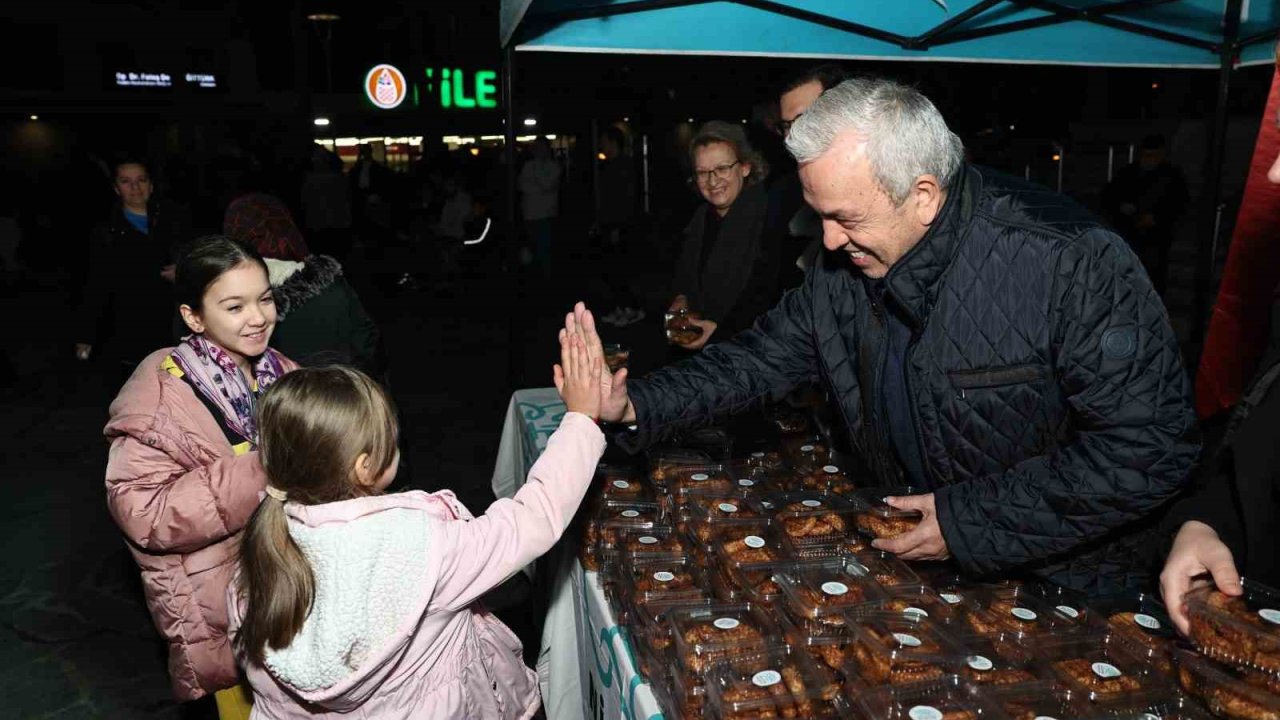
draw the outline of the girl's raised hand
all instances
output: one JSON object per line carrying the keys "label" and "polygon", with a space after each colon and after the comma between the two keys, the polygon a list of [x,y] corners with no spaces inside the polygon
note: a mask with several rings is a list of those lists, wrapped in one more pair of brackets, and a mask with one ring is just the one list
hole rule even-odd
{"label": "girl's raised hand", "polygon": [[600,381],[603,359],[597,356],[593,357],[580,333],[560,330],[561,362],[554,366],[554,377],[555,385],[565,403],[567,410],[588,415],[593,419],[598,419],[600,411]]}

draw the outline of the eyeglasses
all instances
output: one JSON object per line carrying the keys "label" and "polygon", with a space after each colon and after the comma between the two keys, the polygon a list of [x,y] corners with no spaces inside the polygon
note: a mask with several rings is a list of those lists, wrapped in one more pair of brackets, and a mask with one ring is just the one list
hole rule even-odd
{"label": "eyeglasses", "polygon": [[720,180],[728,180],[731,176],[732,171],[741,161],[736,161],[732,163],[718,166],[710,170],[695,170],[690,181],[697,184],[702,184],[709,183],[713,175]]}

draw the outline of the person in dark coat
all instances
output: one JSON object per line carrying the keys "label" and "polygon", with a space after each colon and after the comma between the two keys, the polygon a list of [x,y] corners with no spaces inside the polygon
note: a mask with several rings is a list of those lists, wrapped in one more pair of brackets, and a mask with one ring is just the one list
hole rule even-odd
{"label": "person in dark coat", "polygon": [[[827,385],[870,477],[858,478],[866,486],[919,488],[909,495],[885,490],[890,505],[922,513],[920,523],[905,533],[873,544],[906,560],[954,559],[962,571],[977,577],[1027,573],[1092,595],[1148,587],[1154,576],[1159,514],[1186,485],[1200,446],[1188,381],[1168,315],[1135,256],[1122,239],[1074,201],[1035,185],[965,163],[962,145],[932,103],[915,89],[884,79],[856,78],[824,92],[792,128],[786,145],[798,162],[806,200],[822,218],[828,257],[746,332],[630,384],[624,371],[602,378],[602,420],[625,423],[619,442],[633,451],[781,394],[813,377]],[[594,335],[594,321],[580,304],[565,323]]]}
{"label": "person in dark coat", "polygon": [[1150,135],[1143,139],[1138,161],[1120,170],[1102,194],[1103,204],[1120,234],[1129,242],[1144,264],[1158,293],[1164,296],[1170,253],[1174,240],[1176,223],[1187,207],[1188,191],[1184,174],[1168,160],[1165,138],[1158,135]]}
{"label": "person in dark coat", "polygon": [[153,181],[147,165],[130,157],[114,164],[111,177],[119,201],[106,221],[96,226],[90,237],[88,271],[76,331],[76,354],[82,361],[96,355],[99,360],[131,369],[156,348],[173,342],[174,312],[173,289],[174,265],[177,249],[193,238],[188,216],[183,209],[163,202],[154,195]]}
{"label": "person in dark coat", "polygon": [[687,350],[700,350],[708,342],[729,339],[777,301],[776,251],[764,239],[767,198],[761,181],[769,171],[762,158],[752,149],[739,125],[714,120],[703,125],[690,144],[690,157],[694,172],[692,182],[706,202],[697,209],[684,231],[684,240],[673,283],[676,294],[670,305],[671,310],[689,309],[702,317],[690,320],[703,331],[696,340],[679,345]]}
{"label": "person in dark coat", "polygon": [[256,249],[266,260],[276,305],[277,321],[272,340],[273,346],[302,366],[340,364],[352,366],[376,378],[385,379],[380,354],[380,332],[344,277],[341,265],[333,257],[312,254],[284,204],[270,195],[251,194],[237,198],[228,207],[224,220],[224,233]]}
{"label": "person in dark coat", "polygon": [[[1280,426],[1280,329],[1280,287],[1272,306],[1270,347],[1242,399],[1231,412],[1222,440],[1214,442],[1197,472],[1197,485],[1171,512],[1165,524],[1174,540],[1161,575],[1161,592],[1172,620],[1183,634],[1189,630],[1183,599],[1187,590],[1210,583],[1229,596],[1242,594],[1241,576],[1271,587],[1280,587],[1280,546],[1275,531],[1280,511],[1280,456],[1276,451],[1276,428]],[[1272,184],[1280,185],[1280,156],[1276,157],[1267,177]]]}

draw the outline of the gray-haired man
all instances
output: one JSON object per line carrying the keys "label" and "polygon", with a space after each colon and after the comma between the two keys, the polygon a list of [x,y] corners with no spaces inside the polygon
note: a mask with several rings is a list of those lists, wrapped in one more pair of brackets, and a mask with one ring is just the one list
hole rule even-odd
{"label": "gray-haired man", "polygon": [[[1125,242],[1068,198],[963,162],[963,146],[928,99],[912,88],[882,79],[855,78],[825,92],[792,126],[786,145],[798,160],[806,201],[821,215],[826,249],[845,253],[849,263],[822,262],[751,329],[691,359],[627,385],[625,373],[602,379],[603,417],[637,425],[622,441],[637,448],[817,377],[830,386],[856,447],[880,485],[914,485],[926,492],[890,500],[925,516],[918,528],[876,545],[910,560],[954,557],[964,570],[981,575],[1025,570],[1075,589],[1098,593],[1142,586],[1151,579],[1153,513],[1182,488],[1198,451],[1188,383],[1164,307]],[[594,322],[580,304],[565,323],[591,331]]]}

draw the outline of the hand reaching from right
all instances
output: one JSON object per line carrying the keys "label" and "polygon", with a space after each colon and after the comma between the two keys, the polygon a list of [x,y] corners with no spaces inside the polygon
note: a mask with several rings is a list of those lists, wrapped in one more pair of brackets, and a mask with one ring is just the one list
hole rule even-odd
{"label": "hand reaching from right", "polygon": [[602,357],[591,357],[582,338],[578,333],[561,330],[560,334],[561,354],[561,363],[554,366],[554,378],[556,387],[565,403],[567,411],[585,414],[595,420],[599,419],[601,401],[599,383],[601,372]]}

